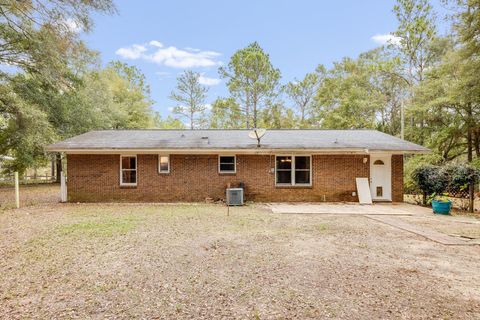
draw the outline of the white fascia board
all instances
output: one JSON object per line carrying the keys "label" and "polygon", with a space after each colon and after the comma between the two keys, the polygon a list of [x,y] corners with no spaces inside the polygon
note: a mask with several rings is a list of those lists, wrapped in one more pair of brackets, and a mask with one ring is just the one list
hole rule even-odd
{"label": "white fascia board", "polygon": [[355,149],[258,149],[260,150],[254,149],[63,149],[47,150],[51,152],[63,152],[67,154],[156,154],[160,153],[167,154],[267,154],[291,153],[300,154],[362,154],[360,155],[384,153],[393,154],[422,154],[429,153],[429,151],[423,151],[419,150],[415,151],[401,150],[368,150],[361,148],[357,148]]}

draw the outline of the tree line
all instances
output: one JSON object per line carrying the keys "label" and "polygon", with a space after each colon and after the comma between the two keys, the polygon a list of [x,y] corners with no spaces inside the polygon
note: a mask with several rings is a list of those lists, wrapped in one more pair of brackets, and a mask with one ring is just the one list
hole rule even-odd
{"label": "tree line", "polygon": [[44,165],[49,156],[43,148],[50,143],[95,129],[150,128],[303,128],[348,129],[365,128],[376,129],[429,147],[434,151],[431,155],[409,159],[406,171],[421,162],[438,163],[459,160],[477,161],[480,157],[480,65],[478,36],[480,32],[480,0],[445,0],[443,4],[451,9],[449,34],[439,34],[435,12],[427,0],[398,0],[393,10],[398,21],[398,28],[390,36],[390,42],[356,57],[345,57],[328,68],[321,64],[299,79],[282,84],[281,71],[272,64],[269,56],[257,41],[235,52],[226,65],[219,68],[218,72],[228,88],[229,95],[207,102],[208,87],[200,83],[200,74],[188,69],[180,75],[170,97],[176,104],[172,115],[164,118],[154,111],[148,83],[140,70],[115,60],[101,67],[99,54],[89,49],[79,37],[78,30],[89,31],[92,27],[91,14],[96,13],[113,14],[117,11],[111,0],[72,1],[62,0],[42,0],[22,1],[6,0],[0,6],[0,128],[0,155],[10,155],[15,158],[5,169],[23,172],[26,168]]}
{"label": "tree line", "polygon": [[178,77],[178,84],[171,96],[178,104],[173,113],[185,120],[189,128],[250,128],[254,127],[275,128],[375,129],[430,147],[434,153],[417,161],[444,162],[465,158],[470,162],[480,158],[480,65],[478,36],[480,32],[480,0],[459,0],[442,2],[450,9],[451,14],[448,18],[451,26],[449,34],[439,35],[436,15],[428,0],[398,0],[393,10],[398,21],[398,29],[390,35],[390,41],[384,45],[364,53],[355,58],[347,57],[334,63],[330,68],[320,65],[302,78],[282,85],[280,70],[272,65],[268,54],[255,42],[233,54],[227,65],[219,68],[219,75],[225,80],[230,96],[217,98],[211,105],[211,110],[206,110],[206,93],[208,88],[199,82],[200,74],[192,71],[186,71]]}

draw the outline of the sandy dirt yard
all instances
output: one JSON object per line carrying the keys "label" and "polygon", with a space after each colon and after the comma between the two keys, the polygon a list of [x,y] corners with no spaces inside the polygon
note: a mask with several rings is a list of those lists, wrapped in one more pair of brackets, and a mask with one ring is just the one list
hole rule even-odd
{"label": "sandy dirt yard", "polygon": [[7,319],[133,319],[221,319],[293,319],[322,318],[345,319],[480,319],[480,246],[446,246],[361,216],[274,214],[259,205],[232,208],[228,217],[225,207],[219,205],[193,204],[184,205],[86,204],[47,204],[0,212],[0,319]]}
{"label": "sandy dirt yard", "polygon": [[[55,183],[45,183],[47,184],[25,185],[20,185],[19,189],[20,191],[20,202],[21,206],[30,206],[40,204],[51,203],[55,203],[59,202],[60,196],[60,185]],[[2,210],[15,208],[15,190],[13,185],[9,186],[0,186],[0,212]]]}

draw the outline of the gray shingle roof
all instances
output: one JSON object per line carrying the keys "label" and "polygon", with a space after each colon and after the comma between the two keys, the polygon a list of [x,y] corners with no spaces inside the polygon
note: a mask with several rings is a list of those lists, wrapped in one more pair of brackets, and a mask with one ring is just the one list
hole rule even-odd
{"label": "gray shingle roof", "polygon": [[[249,130],[220,130],[210,129],[208,130],[112,130],[92,131],[48,146],[46,150],[53,151],[111,150],[137,150],[141,149],[156,150],[168,149],[173,150],[185,150],[196,149],[200,150],[217,149],[252,149],[259,150],[256,145],[256,141],[248,136]],[[367,149],[371,151],[391,151],[419,153],[430,152],[427,148],[392,136],[375,130],[316,130],[312,129],[302,130],[288,129],[276,130],[268,130],[261,140],[261,149],[301,149],[317,150],[327,149],[353,151]]]}

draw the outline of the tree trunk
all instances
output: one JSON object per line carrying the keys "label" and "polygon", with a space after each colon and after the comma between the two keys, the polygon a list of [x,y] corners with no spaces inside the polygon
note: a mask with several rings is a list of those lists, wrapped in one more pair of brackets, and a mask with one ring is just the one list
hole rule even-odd
{"label": "tree trunk", "polygon": [[53,159],[51,159],[51,180],[53,180],[55,176],[55,160]]}
{"label": "tree trunk", "polygon": [[257,98],[255,94],[254,93],[253,102],[253,124],[254,128],[257,128]]}
{"label": "tree trunk", "polygon": [[306,103],[302,105],[301,110],[301,119],[300,124],[301,128],[304,128],[305,126],[305,111],[307,104],[308,103]]}
{"label": "tree trunk", "polygon": [[245,95],[246,93],[245,100],[245,115],[246,125],[246,129],[250,129],[250,98],[248,90],[246,90]]}
{"label": "tree trunk", "polygon": [[[470,164],[473,160],[473,143],[472,130],[473,132],[472,123],[473,117],[471,105],[467,110],[468,115],[467,134],[467,159]],[[469,184],[469,204],[468,211],[471,213],[475,212],[474,211],[474,189],[475,183],[476,182],[472,181]]]}
{"label": "tree trunk", "polygon": [[62,164],[61,154],[59,153],[57,153],[56,156],[56,182],[59,183],[60,183],[61,180]]}
{"label": "tree trunk", "polygon": [[474,147],[475,151],[477,159],[478,158],[480,158],[480,129],[477,129],[474,133],[474,139],[473,137]]}

